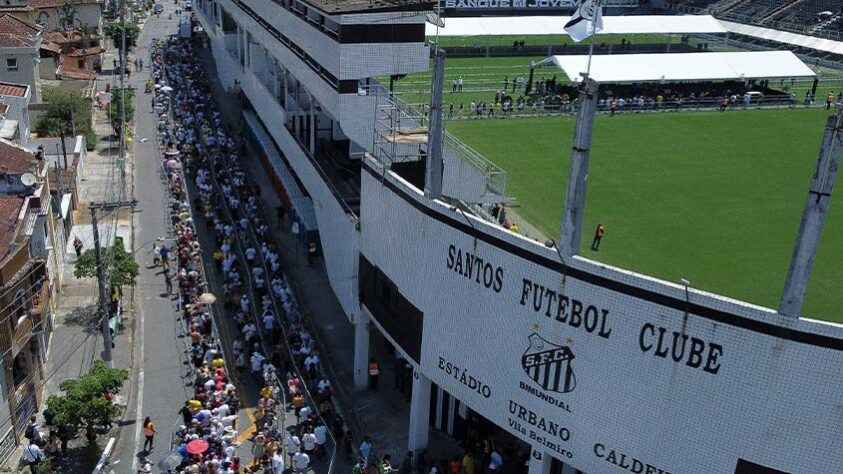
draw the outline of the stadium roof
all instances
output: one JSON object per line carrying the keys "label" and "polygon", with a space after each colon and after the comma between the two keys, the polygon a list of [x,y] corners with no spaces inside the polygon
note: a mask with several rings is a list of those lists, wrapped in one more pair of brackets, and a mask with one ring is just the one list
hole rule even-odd
{"label": "stadium roof", "polygon": [[721,21],[724,27],[730,32],[787,44],[809,48],[821,51],[829,52],[843,55],[843,42],[831,40],[805,35],[787,32],[766,28],[725,21]]}
{"label": "stadium roof", "polygon": [[[595,55],[592,60],[591,77],[598,83],[669,82],[682,82],[803,77],[814,77],[815,73],[790,51],[766,51],[762,52],[713,52],[691,53],[652,54]],[[588,55],[559,55],[549,57],[536,64],[537,67],[553,65],[557,66],[573,81],[578,82],[582,80],[581,74],[587,70]]]}
{"label": "stadium roof", "polygon": [[[566,16],[520,16],[516,17],[462,17],[444,18],[444,28],[440,27],[438,34],[442,36],[479,36],[502,35],[541,35],[566,34],[563,27],[570,17]],[[682,34],[705,33],[726,33],[727,31],[715,18],[709,15],[664,16],[658,15],[644,15],[640,16],[605,16],[603,29],[599,34]],[[428,23],[426,27],[426,36],[436,36],[436,25]]]}
{"label": "stadium roof", "polygon": [[327,14],[344,14],[361,13],[384,12],[403,12],[416,11],[421,12],[433,10],[435,7],[435,0],[304,0],[305,4],[313,7]]}

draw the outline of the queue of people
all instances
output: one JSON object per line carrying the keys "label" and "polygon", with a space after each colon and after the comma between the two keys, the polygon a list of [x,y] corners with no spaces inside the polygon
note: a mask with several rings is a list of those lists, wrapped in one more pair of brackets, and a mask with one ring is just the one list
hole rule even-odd
{"label": "queue of people", "polygon": [[[202,473],[279,472],[306,472],[320,459],[330,455],[332,437],[337,444],[346,437],[345,422],[333,407],[333,386],[324,371],[316,341],[310,333],[303,314],[282,271],[282,261],[259,202],[261,189],[251,184],[248,175],[240,166],[240,145],[224,127],[220,111],[208,99],[212,95],[192,43],[174,39],[161,44],[160,54],[153,58],[154,81],[159,84],[165,76],[172,93],[155,96],[172,101],[172,128],[164,115],[158,128],[166,149],[164,166],[175,202],[170,212],[177,241],[179,295],[183,299],[190,338],[195,392],[181,412],[184,417],[179,450],[185,452],[181,471]],[[229,374],[221,350],[211,334],[211,317],[201,299],[209,289],[202,274],[201,249],[190,211],[192,203],[194,216],[213,234],[215,271],[222,275],[220,286],[225,322],[237,327],[238,337],[231,343],[234,374]],[[237,409],[240,405],[230,376],[252,381],[253,386],[259,389],[259,400],[254,412],[255,428],[250,434],[251,455],[238,451],[234,437]],[[189,452],[191,437],[198,437],[210,443],[205,455],[197,457]]]}

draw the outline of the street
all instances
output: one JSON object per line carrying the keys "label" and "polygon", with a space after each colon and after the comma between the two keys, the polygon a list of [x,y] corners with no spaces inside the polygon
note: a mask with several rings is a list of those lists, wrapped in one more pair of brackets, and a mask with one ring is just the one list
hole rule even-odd
{"label": "street", "polygon": [[[156,464],[168,451],[171,434],[178,426],[180,419],[177,412],[192,391],[186,384],[188,375],[184,351],[186,347],[182,338],[183,328],[176,312],[175,302],[165,295],[165,286],[160,267],[151,268],[152,256],[149,251],[153,242],[167,235],[165,206],[168,194],[161,181],[160,166],[160,153],[156,136],[157,116],[152,113],[150,97],[143,93],[145,82],[150,78],[150,67],[146,66],[143,71],[134,73],[126,82],[137,91],[135,97],[135,130],[132,153],[134,159],[131,167],[136,199],[140,202],[134,217],[136,258],[140,266],[140,282],[136,290],[136,319],[131,398],[124,419],[125,423],[110,463],[115,472],[136,472],[138,464],[138,456],[142,451],[141,422],[147,415],[156,422],[158,433],[155,446],[148,458]],[[153,40],[175,33],[178,25],[178,18],[166,18],[176,8],[169,1],[159,19],[152,15],[147,21],[135,51],[135,56],[143,59],[146,65],[150,64],[149,54]]]}

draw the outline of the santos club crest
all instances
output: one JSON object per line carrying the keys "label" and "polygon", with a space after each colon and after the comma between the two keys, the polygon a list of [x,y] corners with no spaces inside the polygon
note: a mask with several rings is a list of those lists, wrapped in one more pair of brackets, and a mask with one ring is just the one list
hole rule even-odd
{"label": "santos club crest", "polygon": [[574,359],[574,355],[569,347],[554,344],[533,333],[528,337],[530,345],[522,356],[521,364],[526,374],[536,383],[546,390],[561,393],[571,392],[576,387],[576,379],[570,362]]}

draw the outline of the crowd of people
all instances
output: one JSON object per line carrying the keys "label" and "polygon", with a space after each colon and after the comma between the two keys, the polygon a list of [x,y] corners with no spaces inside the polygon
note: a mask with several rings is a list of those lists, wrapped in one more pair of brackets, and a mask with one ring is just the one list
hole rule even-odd
{"label": "crowd of people", "polygon": [[[172,39],[161,43],[153,58],[156,112],[160,113],[159,133],[165,148],[163,163],[173,199],[171,215],[177,248],[158,250],[167,276],[171,251],[176,254],[175,273],[191,346],[189,350],[194,374],[194,393],[181,410],[183,420],[176,443],[183,460],[175,470],[188,473],[292,472],[307,472],[313,462],[330,454],[332,437],[337,443],[349,438],[342,418],[334,409],[331,382],[324,372],[316,342],[307,328],[303,314],[282,271],[282,262],[259,202],[261,189],[253,185],[240,165],[240,141],[226,131],[220,112],[207,98],[212,96],[202,68],[190,42]],[[213,236],[215,271],[222,275],[223,323],[237,327],[238,335],[232,342],[233,374],[213,336],[207,292],[211,291],[203,274],[202,251],[192,215],[196,217]],[[259,401],[254,412],[255,428],[248,433],[251,444],[250,455],[243,454],[236,443],[237,411],[240,405],[232,378],[247,379],[259,392]],[[205,452],[193,455],[189,443],[197,438],[209,443]],[[172,102],[172,126],[161,104]],[[165,81],[173,89],[169,94],[160,92]]]}
{"label": "crowd of people", "polygon": [[[662,112],[686,109],[727,109],[764,105],[796,107],[799,99],[793,91],[794,83],[783,81],[771,87],[769,81],[760,81],[747,83],[734,81],[703,85],[695,84],[640,84],[616,85],[601,88],[598,103],[598,111],[614,115],[627,112]],[[578,93],[577,84],[558,82],[555,75],[551,77],[539,77],[531,84],[523,76],[505,77],[494,93],[494,97],[486,100],[475,99],[456,102],[447,102],[444,109],[448,118],[506,118],[513,115],[572,114],[577,110]],[[455,79],[454,92],[463,92],[462,78]],[[804,106],[813,106],[815,102],[812,94],[807,92]],[[476,93],[477,89],[467,89],[467,93]],[[426,114],[428,108],[427,103],[422,105]],[[492,93],[484,92],[483,97]]]}

